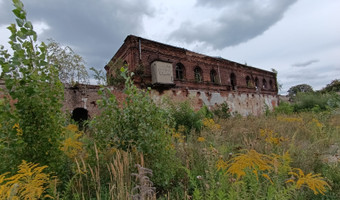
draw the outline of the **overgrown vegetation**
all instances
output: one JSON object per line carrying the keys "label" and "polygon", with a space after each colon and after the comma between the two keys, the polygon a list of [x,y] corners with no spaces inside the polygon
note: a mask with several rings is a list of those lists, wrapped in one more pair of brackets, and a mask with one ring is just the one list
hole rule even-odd
{"label": "overgrown vegetation", "polygon": [[88,128],[80,132],[76,124],[70,124],[61,111],[61,104],[63,91],[56,66],[47,62],[46,44],[36,45],[36,35],[30,22],[27,21],[23,5],[19,0],[13,0],[17,24],[9,27],[12,33],[11,40],[13,56],[2,48],[0,52],[0,63],[3,71],[1,77],[5,80],[6,88],[2,93],[0,120],[0,198],[5,199],[164,199],[334,199],[340,199],[340,170],[339,165],[340,143],[340,114],[334,111],[339,108],[340,97],[333,93],[311,93],[297,94],[293,104],[282,104],[273,112],[268,112],[266,116],[230,117],[228,105],[223,104],[211,113],[205,106],[199,111],[195,111],[188,102],[178,104],[171,102],[168,106],[158,107],[149,97],[148,92],[136,88],[125,68],[121,68],[120,73],[124,80],[124,89],[125,101],[119,103],[109,89],[103,87],[100,91],[102,98],[98,104],[102,109],[102,113],[89,122]]}

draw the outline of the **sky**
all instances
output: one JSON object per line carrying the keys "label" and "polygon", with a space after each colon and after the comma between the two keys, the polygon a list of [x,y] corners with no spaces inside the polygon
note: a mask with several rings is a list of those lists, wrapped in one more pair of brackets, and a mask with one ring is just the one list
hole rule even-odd
{"label": "sky", "polygon": [[[50,37],[62,45],[69,46],[85,59],[88,68],[93,67],[104,71],[104,67],[123,43],[125,38],[131,34],[211,56],[219,56],[229,60],[266,70],[275,69],[278,73],[278,82],[284,86],[280,93],[285,94],[290,87],[300,84],[309,84],[316,90],[321,89],[335,79],[340,79],[340,1],[336,0],[245,0],[162,0],[57,0],[23,0],[28,19],[32,22],[37,33],[39,41],[47,41]],[[9,49],[8,40],[10,33],[5,27],[16,21],[11,11],[13,7],[10,0],[0,0],[0,43]]]}

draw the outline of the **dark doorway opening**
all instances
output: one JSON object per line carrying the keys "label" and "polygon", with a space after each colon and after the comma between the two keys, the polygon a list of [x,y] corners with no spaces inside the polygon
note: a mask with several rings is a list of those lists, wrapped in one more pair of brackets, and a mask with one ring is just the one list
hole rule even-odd
{"label": "dark doorway opening", "polygon": [[80,131],[81,130],[84,128],[84,121],[88,120],[89,116],[88,114],[88,110],[83,108],[82,108],[78,107],[80,108],[75,108],[72,113],[72,117],[71,117],[74,121],[78,123]]}

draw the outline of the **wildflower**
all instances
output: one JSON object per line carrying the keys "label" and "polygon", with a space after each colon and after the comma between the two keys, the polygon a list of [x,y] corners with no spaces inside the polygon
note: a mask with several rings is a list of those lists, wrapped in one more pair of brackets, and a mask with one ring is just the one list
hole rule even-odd
{"label": "wildflower", "polygon": [[70,124],[65,128],[66,130],[66,139],[62,142],[62,146],[61,149],[69,158],[73,158],[79,154],[83,149],[83,143],[78,140],[83,136],[83,132],[79,131],[77,126],[72,124]]}
{"label": "wildflower", "polygon": [[313,119],[312,122],[314,122],[314,123],[318,128],[322,128],[325,126],[316,119]]}
{"label": "wildflower", "polygon": [[220,169],[225,170],[227,168],[228,164],[221,158],[220,157],[216,164],[217,170],[222,170]]}
{"label": "wildflower", "polygon": [[0,175],[0,199],[34,199],[49,198],[53,198],[48,195],[43,195],[47,188],[46,186],[49,180],[49,175],[42,172],[48,166],[43,166],[39,167],[38,164],[28,163],[26,161],[22,161],[22,163],[19,167],[18,173],[8,178],[4,178],[8,173]]}
{"label": "wildflower", "polygon": [[213,119],[205,118],[204,117],[203,121],[202,121],[204,126],[212,130],[217,130],[221,129],[221,126],[220,125],[215,123]]}
{"label": "wildflower", "polygon": [[266,139],[264,140],[268,143],[278,145],[282,142],[284,141],[288,141],[288,138],[282,137],[284,136],[279,137],[276,135],[279,135],[272,130],[268,129],[260,129],[260,135]]}
{"label": "wildflower", "polygon": [[[320,174],[314,174],[310,173],[306,175],[304,173],[301,169],[297,168],[292,169],[298,172],[291,171],[289,174],[297,178],[296,185],[297,189],[299,189],[305,184],[312,190],[316,196],[319,192],[320,193],[324,195],[327,189],[326,190],[327,186],[330,190],[331,188],[329,184],[328,184]],[[290,183],[290,182],[294,183],[295,182],[294,179],[290,179],[285,183]]]}
{"label": "wildflower", "polygon": [[256,171],[256,174],[258,170],[263,171],[269,171],[273,169],[272,164],[272,159],[270,156],[262,154],[259,153],[254,150],[250,150],[243,154],[242,153],[238,154],[227,163],[227,168],[228,168],[226,172],[227,173],[234,175],[234,174],[237,175],[237,179],[238,179],[246,174],[245,170],[247,169],[251,169]]}
{"label": "wildflower", "polygon": [[279,121],[292,122],[303,122],[303,119],[301,118],[287,117],[282,117],[281,116],[277,117],[278,122]]}
{"label": "wildflower", "polygon": [[197,141],[200,142],[204,142],[206,139],[203,137],[198,137]]}
{"label": "wildflower", "polygon": [[270,184],[274,184],[272,180],[271,179],[268,174],[263,174],[261,175],[272,183]]}
{"label": "wildflower", "polygon": [[198,180],[202,180],[203,179],[202,176],[198,176],[196,177]]}
{"label": "wildflower", "polygon": [[20,128],[19,123],[15,123],[13,127],[11,128],[16,129],[17,133],[15,134],[18,136],[22,136],[23,134],[23,130]]}

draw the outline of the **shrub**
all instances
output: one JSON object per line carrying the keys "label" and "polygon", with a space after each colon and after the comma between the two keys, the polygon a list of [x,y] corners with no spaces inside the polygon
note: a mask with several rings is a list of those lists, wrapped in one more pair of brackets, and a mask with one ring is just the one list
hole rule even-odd
{"label": "shrub", "polygon": [[279,114],[292,114],[294,111],[294,106],[289,103],[285,102],[280,102],[279,106],[275,107],[274,109],[274,113]]}
{"label": "shrub", "polygon": [[62,126],[64,119],[61,109],[63,98],[63,86],[59,80],[57,68],[47,62],[47,46],[43,43],[37,46],[37,35],[33,28],[32,23],[26,19],[26,13],[20,0],[13,0],[14,8],[13,13],[15,13],[17,25],[11,24],[8,28],[11,32],[10,40],[9,42],[13,51],[12,55],[1,47],[0,54],[0,62],[2,70],[1,78],[5,81],[6,91],[6,103],[1,106],[0,117],[2,129],[0,135],[0,158],[3,164],[0,167],[0,171],[8,170],[15,171],[21,160],[28,160],[29,162],[40,163],[44,165],[48,165],[51,170],[57,172],[63,171],[63,167],[60,162],[61,153],[59,146],[61,138]]}
{"label": "shrub", "polygon": [[227,118],[231,117],[230,109],[227,103],[225,102],[221,104],[216,106],[213,110],[212,112],[218,117],[223,119],[227,119]]}
{"label": "shrub", "polygon": [[95,117],[91,124],[93,136],[100,150],[106,148],[113,147],[124,150],[136,150],[144,154],[146,161],[146,166],[154,171],[153,181],[157,186],[164,187],[168,187],[176,172],[175,165],[175,153],[171,146],[171,119],[163,109],[158,108],[149,96],[148,93],[137,88],[133,83],[130,76],[127,76],[126,70],[122,67],[122,76],[126,79],[124,92],[126,96],[125,101],[119,105],[114,95],[108,89],[102,88],[100,91],[102,98],[99,104],[102,111],[100,115]]}
{"label": "shrub", "polygon": [[338,95],[334,93],[329,93],[323,94],[319,92],[313,92],[309,93],[298,93],[294,100],[294,110],[295,112],[306,111],[312,111],[316,112],[325,111],[330,109],[339,107],[339,105],[340,99]]}
{"label": "shrub", "polygon": [[196,112],[195,112],[191,105],[189,101],[186,101],[178,103],[171,102],[170,105],[169,112],[171,116],[172,116],[175,122],[175,126],[176,130],[178,130],[180,126],[185,127],[184,134],[189,135],[191,131],[196,130],[194,131],[199,132],[201,130],[203,123],[202,125],[202,120],[205,116],[205,115],[210,113],[205,111],[207,110],[204,106],[200,111]]}

